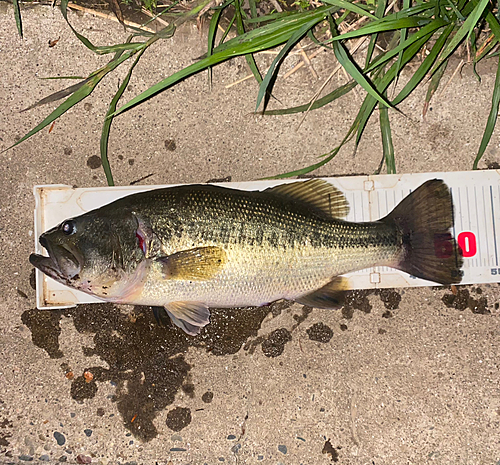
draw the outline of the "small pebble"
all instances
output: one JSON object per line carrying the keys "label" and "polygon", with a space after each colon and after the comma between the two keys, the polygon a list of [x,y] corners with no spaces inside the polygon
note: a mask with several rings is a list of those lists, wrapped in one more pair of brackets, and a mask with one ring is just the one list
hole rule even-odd
{"label": "small pebble", "polygon": [[179,451],[180,452],[186,451],[188,450],[184,448],[174,447],[169,449],[171,450],[169,451],[175,452]]}
{"label": "small pebble", "polygon": [[286,454],[287,454],[287,449],[286,445],[278,445],[278,449],[281,453]]}
{"label": "small pebble", "polygon": [[45,444],[44,446],[44,450],[49,451],[51,450],[51,448],[50,444]]}
{"label": "small pebble", "polygon": [[19,460],[24,461],[33,461],[33,457],[28,455],[23,454],[23,455],[18,456]]}
{"label": "small pebble", "polygon": [[237,452],[241,449],[241,445],[242,444],[238,443],[234,445],[231,449],[232,452],[235,453],[239,453]]}
{"label": "small pebble", "polygon": [[90,437],[92,434],[92,430],[90,429],[85,429],[84,432],[87,437]]}
{"label": "small pebble", "polygon": [[223,457],[219,457],[218,459],[220,462],[224,462],[225,460],[225,458]]}
{"label": "small pebble", "polygon": [[232,440],[236,439],[236,436],[232,434],[228,435],[227,438],[228,440]]}
{"label": "small pebble", "polygon": [[61,446],[65,444],[66,440],[65,436],[57,431],[53,433],[55,440],[56,438],[57,444]]}
{"label": "small pebble", "polygon": [[73,412],[71,412],[70,415],[71,418],[75,418],[76,414]]}
{"label": "small pebble", "polygon": [[262,461],[264,458],[264,456],[262,455],[258,455],[257,459],[258,461]]}
{"label": "small pebble", "polygon": [[78,454],[76,458],[76,462],[79,464],[89,464],[92,462],[92,458],[90,456],[86,456],[82,454]]}
{"label": "small pebble", "polygon": [[49,455],[43,454],[45,455],[40,456],[39,460],[42,461],[48,461],[46,462],[50,461],[50,459]]}
{"label": "small pebble", "polygon": [[67,461],[67,457],[66,456],[62,456],[59,458],[59,462],[65,462]]}
{"label": "small pebble", "polygon": [[176,434],[175,434],[171,436],[171,440],[174,441],[182,441],[182,437],[180,435]]}
{"label": "small pebble", "polygon": [[39,434],[39,436],[38,436],[41,441],[45,441],[46,438],[45,437],[43,434]]}

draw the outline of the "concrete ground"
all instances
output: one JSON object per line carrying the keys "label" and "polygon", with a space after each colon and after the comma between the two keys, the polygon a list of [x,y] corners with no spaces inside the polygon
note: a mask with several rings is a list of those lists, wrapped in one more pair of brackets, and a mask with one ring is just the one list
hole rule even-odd
{"label": "concrete ground", "polygon": [[[109,100],[127,71],[122,69],[108,78],[84,103],[20,146],[0,154],[0,360],[0,463],[20,463],[24,461],[117,464],[214,464],[218,463],[315,464],[500,464],[499,286],[458,287],[458,297],[445,288],[350,293],[348,304],[340,311],[311,310],[285,302],[261,309],[214,311],[212,324],[197,338],[190,338],[170,327],[158,327],[150,309],[101,305],[82,306],[67,311],[37,312],[29,255],[33,248],[33,185],[59,183],[84,187],[105,185],[105,177],[98,163],[100,130]],[[297,131],[301,116],[263,118],[252,115],[258,86],[251,80],[226,88],[249,73],[243,58],[214,69],[214,88],[210,91],[203,73],[133,109],[113,122],[109,151],[117,184],[127,184],[152,173],[142,184],[203,182],[213,179],[252,180],[305,166],[336,145],[355,116],[362,97],[352,93],[326,108],[311,114]],[[75,38],[57,10],[41,5],[23,11],[25,39],[17,37],[12,7],[0,2],[0,60],[3,72],[0,95],[0,148],[7,148],[44,118],[55,105],[20,111],[69,83],[39,78],[50,76],[86,75],[106,63],[108,57],[94,55]],[[420,118],[425,87],[401,105],[406,117],[391,111],[398,173],[470,170],[487,117],[495,73],[485,67],[479,85],[467,65],[435,99],[425,121]],[[125,96],[125,101],[204,53],[204,40],[191,24],[173,38],[157,44],[142,57]],[[374,172],[382,155],[376,120],[370,122],[356,155],[350,145],[316,175],[338,175]],[[276,86],[275,94],[285,106],[306,102],[336,65],[326,53],[312,63],[321,79],[317,81],[304,68]],[[117,43],[127,38],[121,26],[92,16],[70,13],[72,24],[95,44]],[[481,167],[499,162],[500,137],[495,134]],[[293,58],[283,65],[283,73],[296,65]],[[51,49],[48,40],[60,39]],[[258,59],[270,63],[270,54]]]}

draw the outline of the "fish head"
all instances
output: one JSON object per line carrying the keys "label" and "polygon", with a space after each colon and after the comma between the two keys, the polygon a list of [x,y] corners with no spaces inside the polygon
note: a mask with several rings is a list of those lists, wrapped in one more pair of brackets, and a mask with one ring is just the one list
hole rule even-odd
{"label": "fish head", "polygon": [[39,239],[40,244],[46,249],[48,256],[30,254],[30,263],[53,279],[66,285],[107,300],[121,300],[126,288],[130,289],[131,281],[136,279],[140,263],[146,260],[136,236],[138,221],[132,213],[123,212],[119,215],[104,214],[99,209],[86,214],[68,219],[42,234]]}

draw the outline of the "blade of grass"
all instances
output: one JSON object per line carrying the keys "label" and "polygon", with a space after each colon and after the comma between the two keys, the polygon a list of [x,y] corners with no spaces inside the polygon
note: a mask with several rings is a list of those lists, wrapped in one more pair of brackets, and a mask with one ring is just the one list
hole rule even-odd
{"label": "blade of grass", "polygon": [[106,177],[109,186],[114,186],[114,182],[108,156],[108,144],[111,125],[113,121],[113,116],[111,115],[115,112],[118,101],[121,98],[129,83],[133,70],[146,49],[142,49],[137,55],[122,83],[110,103],[103,126],[100,142],[100,151],[102,164]]}
{"label": "blade of grass", "polygon": [[[368,73],[385,63],[389,61],[395,56],[400,54],[412,44],[423,37],[433,33],[447,24],[442,18],[438,18],[420,29],[403,42],[402,42],[397,46],[390,50],[376,57],[363,72]],[[401,67],[401,61],[399,66]]]}
{"label": "blade of grass", "polygon": [[[237,34],[241,35],[245,34],[245,31],[243,23],[242,14],[242,9],[241,5],[240,0],[234,0],[235,11]],[[262,82],[262,77],[254,58],[252,54],[246,54],[245,58],[249,67],[257,82],[260,83]]]}
{"label": "blade of grass", "polygon": [[412,75],[412,76],[408,82],[399,93],[392,101],[393,105],[396,105],[403,101],[423,80],[443,49],[449,36],[454,28],[454,24],[450,23],[441,33],[434,44],[428,56],[424,60],[416,71]]}
{"label": "blade of grass", "polygon": [[[396,83],[397,83],[399,76],[399,75],[401,68],[402,55],[402,51],[400,51],[398,57],[397,63],[396,78]],[[405,42],[407,38],[408,29],[406,28],[402,28],[400,32],[400,44]],[[410,6],[410,0],[403,0],[403,10],[408,9]]]}
{"label": "blade of grass", "polygon": [[496,76],[495,84],[492,97],[492,102],[490,111],[485,129],[483,135],[479,149],[473,164],[473,168],[474,170],[478,169],[478,164],[482,157],[488,145],[494,130],[496,123],[498,115],[500,102],[500,59],[499,59]]}
{"label": "blade of grass", "polygon": [[[380,103],[389,107],[393,107],[376,89],[372,83],[363,73],[359,68],[356,63],[352,60],[343,44],[339,42],[333,42],[334,52],[338,61],[355,81],[370,95],[376,99]],[[332,37],[338,36],[338,33],[335,27],[333,20],[331,16],[328,18]]]}
{"label": "blade of grass", "polygon": [[446,60],[438,69],[432,77],[426,94],[422,115],[425,119],[427,112],[430,105],[430,102],[437,89],[446,70],[449,60]]}
{"label": "blade of grass", "polygon": [[127,51],[119,58],[110,62],[105,66],[95,73],[78,89],[63,102],[40,123],[15,143],[3,151],[2,153],[20,144],[50,124],[66,112],[71,108],[91,94],[94,89],[97,85],[106,75],[132,56],[136,52],[132,51]]}
{"label": "blade of grass", "polygon": [[354,80],[338,88],[321,98],[316,100],[311,106],[309,103],[285,109],[271,110],[267,110],[262,114],[267,115],[283,115],[299,113],[307,111],[309,109],[313,110],[320,108],[329,103],[337,99],[351,91],[357,84]]}
{"label": "blade of grass", "polygon": [[[367,68],[372,58],[376,43],[378,37],[378,33],[372,33],[370,41],[367,49],[367,53],[365,61],[365,68]],[[375,11],[375,15],[379,20],[383,17],[385,10],[387,6],[387,0],[379,0]]]}
{"label": "blade of grass", "polygon": [[369,7],[365,5],[352,3],[342,0],[322,0],[323,2],[339,8],[340,9],[344,9],[353,13],[357,14],[361,16],[366,16],[374,20],[378,18],[367,11]]}
{"label": "blade of grass", "polygon": [[317,8],[317,10],[310,12],[306,15],[295,15],[283,19],[269,25],[263,26],[257,30],[247,32],[242,36],[238,36],[222,44],[214,50],[214,52],[210,57],[206,57],[195,63],[187,67],[182,69],[170,76],[154,85],[131,100],[117,110],[114,115],[122,113],[170,87],[180,81],[207,68],[227,60],[231,58],[271,48],[287,41],[297,29],[299,29],[311,16],[318,17],[318,21],[325,16],[328,9]]}
{"label": "blade of grass", "polygon": [[23,39],[23,34],[22,21],[19,3],[19,0],[13,0],[14,14],[17,28],[19,36]]}
{"label": "blade of grass", "polygon": [[395,174],[396,172],[394,148],[392,140],[392,136],[390,122],[388,113],[388,109],[385,105],[380,105],[379,117],[380,121],[380,125],[382,141],[383,153],[387,170],[387,174]]}
{"label": "blade of grass", "polygon": [[[282,62],[286,56],[292,49],[307,33],[310,30],[324,18],[320,17],[317,17],[305,24],[292,34],[284,46],[273,61],[259,88],[256,104],[256,111],[257,111],[265,95],[270,95],[272,90],[272,86],[277,76],[277,73]],[[267,105],[267,101],[265,99],[263,107],[263,112]]]}
{"label": "blade of grass", "polygon": [[[217,32],[217,28],[219,23],[220,18],[223,12],[223,9],[218,9],[214,11],[210,23],[208,33],[207,56],[211,56],[213,51],[214,46]],[[212,67],[208,67],[208,71],[209,87],[212,88]]]}
{"label": "blade of grass", "polygon": [[127,42],[123,44],[117,44],[109,46],[95,46],[84,36],[77,32],[68,20],[67,11],[68,0],[61,0],[60,6],[62,14],[68,25],[72,31],[81,42],[88,48],[92,51],[97,54],[103,54],[114,53],[121,50],[134,50],[139,51],[142,47],[146,44],[142,42],[133,43]]}
{"label": "blade of grass", "polygon": [[476,26],[484,11],[488,4],[488,0],[480,0],[476,5],[471,13],[467,18],[449,43],[432,69],[431,74],[434,74],[441,65],[453,52],[466,37],[468,38]]}

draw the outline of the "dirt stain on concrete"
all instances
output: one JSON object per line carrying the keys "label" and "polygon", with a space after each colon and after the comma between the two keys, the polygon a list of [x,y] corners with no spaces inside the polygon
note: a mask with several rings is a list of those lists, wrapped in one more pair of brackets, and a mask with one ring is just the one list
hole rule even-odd
{"label": "dirt stain on concrete", "polygon": [[338,462],[339,456],[338,452],[337,451],[333,446],[329,438],[328,440],[326,440],[322,450],[322,454],[326,454],[331,457],[330,458],[332,462]]}

